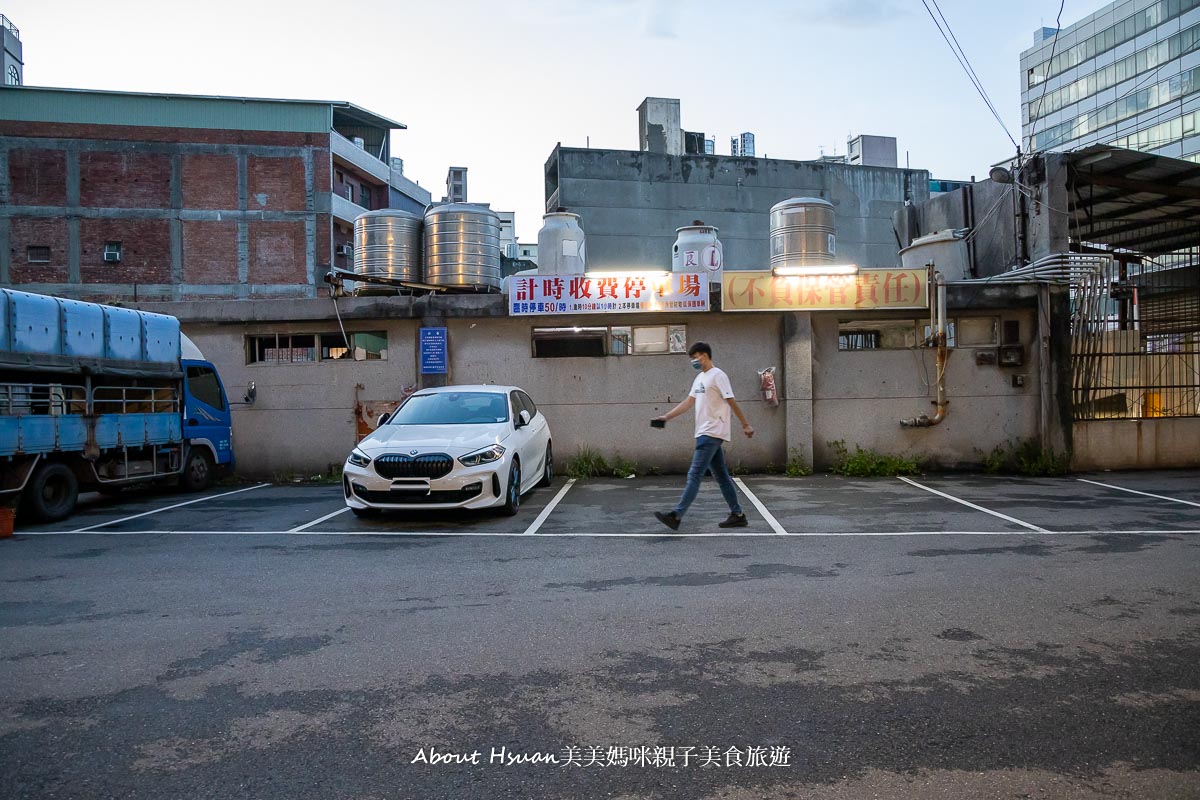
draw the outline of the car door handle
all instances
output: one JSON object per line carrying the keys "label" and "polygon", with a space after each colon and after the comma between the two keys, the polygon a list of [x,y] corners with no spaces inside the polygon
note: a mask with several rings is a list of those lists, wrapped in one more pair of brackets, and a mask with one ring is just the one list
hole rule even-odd
{"label": "car door handle", "polygon": [[193,418],[188,421],[188,425],[191,426],[197,426],[199,423],[197,419]]}

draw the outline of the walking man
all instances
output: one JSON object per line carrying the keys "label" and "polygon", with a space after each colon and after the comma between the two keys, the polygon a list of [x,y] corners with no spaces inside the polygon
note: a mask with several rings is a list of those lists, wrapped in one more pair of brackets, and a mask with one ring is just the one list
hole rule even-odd
{"label": "walking man", "polygon": [[725,372],[713,364],[711,346],[703,342],[695,342],[687,351],[693,368],[699,372],[686,399],[662,416],[653,420],[660,428],[667,421],[695,407],[695,449],[681,498],[672,511],[654,513],[657,519],[672,530],[677,530],[685,513],[696,497],[702,477],[710,469],[730,510],[729,517],[718,525],[722,528],[746,527],[748,523],[739,502],[736,488],[727,468],[722,448],[723,443],[731,439],[731,410],[738,418],[747,437],[752,437],[754,432],[735,399],[728,377]]}

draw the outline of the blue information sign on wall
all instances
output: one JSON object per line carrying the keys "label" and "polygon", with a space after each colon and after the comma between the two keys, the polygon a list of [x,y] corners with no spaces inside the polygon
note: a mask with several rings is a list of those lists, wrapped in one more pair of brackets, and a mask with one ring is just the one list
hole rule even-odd
{"label": "blue information sign on wall", "polygon": [[447,374],[448,357],[447,328],[443,327],[421,327],[419,339],[420,351],[420,374]]}

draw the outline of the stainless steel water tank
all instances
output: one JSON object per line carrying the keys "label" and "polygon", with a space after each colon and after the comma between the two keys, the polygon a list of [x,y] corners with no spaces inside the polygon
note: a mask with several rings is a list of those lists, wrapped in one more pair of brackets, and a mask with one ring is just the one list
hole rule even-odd
{"label": "stainless steel water tank", "polygon": [[824,199],[808,197],[797,197],[780,202],[773,206],[770,212],[770,267],[833,263],[836,257],[836,243],[833,205]]}
{"label": "stainless steel water tank", "polygon": [[356,274],[402,281],[422,282],[421,236],[423,221],[419,215],[392,209],[365,212],[354,220],[353,270]]}
{"label": "stainless steel water tank", "polygon": [[552,212],[544,215],[542,227],[538,234],[538,273],[546,275],[570,275],[581,274],[586,271],[586,250],[584,233],[579,223],[580,217],[576,214],[565,212]]}
{"label": "stainless steel water tank", "polygon": [[502,282],[499,216],[495,212],[478,205],[460,203],[436,205],[427,209],[424,216],[424,248],[425,282],[434,285],[499,291]]}

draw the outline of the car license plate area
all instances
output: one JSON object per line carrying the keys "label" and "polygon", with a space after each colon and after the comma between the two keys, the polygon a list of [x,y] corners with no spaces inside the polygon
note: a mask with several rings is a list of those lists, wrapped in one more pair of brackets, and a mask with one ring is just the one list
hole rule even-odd
{"label": "car license plate area", "polygon": [[391,493],[422,495],[428,495],[430,492],[430,481],[426,478],[407,478],[393,480],[390,489]]}

